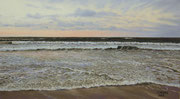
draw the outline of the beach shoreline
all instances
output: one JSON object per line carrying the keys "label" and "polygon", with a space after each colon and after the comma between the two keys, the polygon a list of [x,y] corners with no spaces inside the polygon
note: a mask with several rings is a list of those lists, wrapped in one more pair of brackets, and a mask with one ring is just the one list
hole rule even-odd
{"label": "beach shoreline", "polygon": [[136,84],[138,85],[134,85],[116,86],[106,86],[102,87],[86,88],[75,89],[67,90],[46,91],[31,91],[33,90],[27,91],[0,91],[0,99],[133,99],[131,98],[138,99],[180,99],[180,88],[162,85],[154,84]]}

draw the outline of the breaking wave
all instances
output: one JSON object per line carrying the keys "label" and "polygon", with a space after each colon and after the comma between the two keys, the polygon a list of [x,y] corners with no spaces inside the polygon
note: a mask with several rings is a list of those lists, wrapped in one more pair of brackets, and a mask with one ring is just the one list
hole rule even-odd
{"label": "breaking wave", "polygon": [[116,49],[121,50],[180,50],[180,43],[154,43],[148,42],[150,43],[136,42],[64,42],[60,41],[56,42],[42,41],[12,41],[11,44],[0,44],[0,51],[26,51],[31,50],[29,51],[36,50],[112,50]]}

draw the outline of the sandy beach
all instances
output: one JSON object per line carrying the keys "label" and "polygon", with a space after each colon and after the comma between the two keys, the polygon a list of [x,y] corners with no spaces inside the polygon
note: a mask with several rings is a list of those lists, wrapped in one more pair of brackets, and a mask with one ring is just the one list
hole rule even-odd
{"label": "sandy beach", "polygon": [[139,84],[141,85],[123,86],[111,86],[105,87],[87,88],[77,89],[67,90],[49,91],[7,91],[1,91],[0,94],[0,99],[180,99],[180,88],[166,86],[154,84]]}

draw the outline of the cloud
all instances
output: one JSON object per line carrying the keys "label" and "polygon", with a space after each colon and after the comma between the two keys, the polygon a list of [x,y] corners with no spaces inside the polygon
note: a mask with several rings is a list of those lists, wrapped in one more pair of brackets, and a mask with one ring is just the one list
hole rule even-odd
{"label": "cloud", "polygon": [[154,31],[155,29],[157,34],[156,35],[156,36],[169,37],[176,37],[180,36],[180,27],[179,29],[180,25],[180,20],[179,23],[175,26],[164,25],[162,24],[157,27],[153,27]]}
{"label": "cloud", "polygon": [[7,24],[4,24],[0,23],[0,26],[3,27],[9,27],[11,25]]}
{"label": "cloud", "polygon": [[27,7],[36,8],[40,8],[38,6],[31,4],[26,4]]}
{"label": "cloud", "polygon": [[166,36],[170,36],[170,32],[173,31],[173,35],[178,35],[180,24],[179,25],[180,19],[180,1],[178,0],[23,0],[15,1],[9,0],[5,0],[0,3],[0,23],[1,21],[0,28],[6,27],[10,27],[15,28],[23,27],[28,29],[51,30],[86,30],[93,31],[91,30],[97,31],[128,32],[141,33],[145,35],[152,36],[160,36],[158,35]]}
{"label": "cloud", "polygon": [[98,12],[93,10],[83,9],[78,8],[73,14],[70,14],[70,16],[81,17],[99,17],[112,16],[117,16],[117,14],[112,12],[108,12],[102,11]]}
{"label": "cloud", "polygon": [[37,13],[35,14],[27,14],[27,17],[37,19],[39,19],[45,17]]}
{"label": "cloud", "polygon": [[96,14],[96,12],[92,10],[88,10],[88,9],[83,10],[79,8],[79,9],[76,10],[74,14],[74,16],[78,16],[87,17],[95,16]]}

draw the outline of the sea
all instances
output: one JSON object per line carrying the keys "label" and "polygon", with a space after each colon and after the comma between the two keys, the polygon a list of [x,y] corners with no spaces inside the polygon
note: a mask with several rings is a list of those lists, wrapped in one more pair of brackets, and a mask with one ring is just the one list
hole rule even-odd
{"label": "sea", "polygon": [[171,86],[180,87],[180,43],[166,43],[144,42],[118,42],[104,41],[100,42],[86,41],[12,41],[12,44],[0,44],[0,91],[8,91],[31,90],[60,90],[65,89],[86,88],[106,86],[112,86],[133,85],[147,83],[151,83]]}

